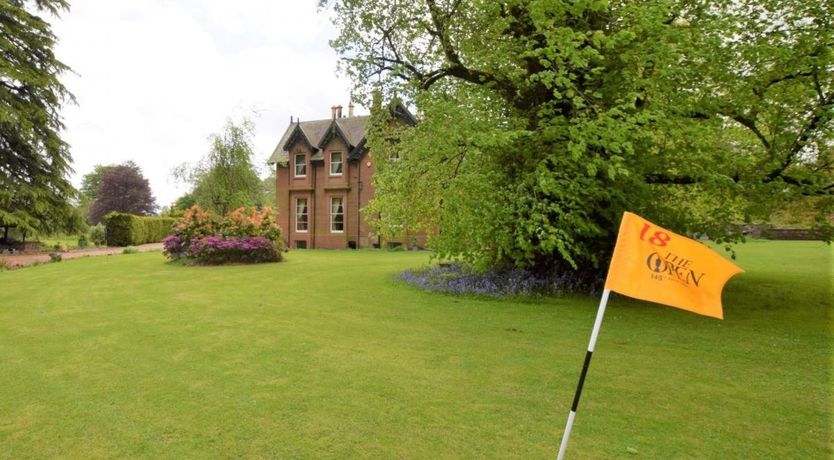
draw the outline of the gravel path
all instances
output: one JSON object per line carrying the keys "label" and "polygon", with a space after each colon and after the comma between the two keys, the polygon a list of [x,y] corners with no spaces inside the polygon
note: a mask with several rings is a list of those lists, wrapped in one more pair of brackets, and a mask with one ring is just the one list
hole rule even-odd
{"label": "gravel path", "polygon": [[[36,262],[49,262],[50,258],[48,253],[39,253],[37,254],[28,254],[10,255],[6,254],[0,255],[0,261],[11,267],[22,267],[34,264]],[[63,252],[61,254],[63,260],[89,256],[100,256],[116,254],[121,254],[124,248],[118,247],[109,247],[105,248],[81,249]],[[162,243],[153,243],[134,246],[140,252],[159,250],[163,248]]]}

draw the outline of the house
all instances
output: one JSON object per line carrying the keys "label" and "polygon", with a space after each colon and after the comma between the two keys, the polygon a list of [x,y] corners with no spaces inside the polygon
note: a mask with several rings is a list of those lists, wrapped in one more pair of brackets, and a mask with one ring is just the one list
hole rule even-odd
{"label": "house", "polygon": [[[373,156],[366,146],[365,136],[370,120],[368,115],[355,116],[352,102],[345,117],[342,113],[342,106],[331,107],[331,118],[309,121],[291,120],[268,162],[276,167],[276,193],[279,224],[283,230],[285,242],[289,248],[362,248],[388,246],[413,243],[424,244],[425,235],[404,235],[400,238],[383,241],[376,236],[360,211],[374,195],[372,181],[375,169]],[[417,122],[404,105],[395,101],[388,106],[395,121],[413,125]]]}

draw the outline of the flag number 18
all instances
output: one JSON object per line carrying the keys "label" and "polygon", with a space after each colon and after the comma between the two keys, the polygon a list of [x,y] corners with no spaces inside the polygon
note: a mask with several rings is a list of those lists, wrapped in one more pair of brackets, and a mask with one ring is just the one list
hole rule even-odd
{"label": "flag number 18", "polygon": [[[666,233],[661,231],[655,231],[652,236],[648,239],[648,242],[653,245],[662,247],[666,246],[668,241],[670,240],[670,236]],[[647,222],[642,229],[640,233],[640,240],[645,240],[645,237],[651,227]]]}

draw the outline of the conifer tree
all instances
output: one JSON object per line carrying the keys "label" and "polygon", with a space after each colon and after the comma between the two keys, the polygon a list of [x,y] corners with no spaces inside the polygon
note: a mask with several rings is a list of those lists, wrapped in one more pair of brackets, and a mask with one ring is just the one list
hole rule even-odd
{"label": "conifer tree", "polygon": [[17,228],[23,232],[35,231],[47,233],[60,230],[72,230],[79,222],[70,202],[76,193],[69,180],[71,157],[66,142],[61,138],[62,122],[59,112],[63,103],[74,99],[58,78],[69,69],[52,53],[56,40],[50,25],[41,15],[48,14],[57,15],[69,8],[65,0],[38,0],[32,1],[8,0],[0,2],[0,226]]}

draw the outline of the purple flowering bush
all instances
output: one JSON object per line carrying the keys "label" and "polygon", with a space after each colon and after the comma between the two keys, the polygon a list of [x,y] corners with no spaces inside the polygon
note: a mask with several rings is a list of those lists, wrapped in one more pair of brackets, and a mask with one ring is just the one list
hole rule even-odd
{"label": "purple flowering bush", "polygon": [[526,296],[598,292],[604,283],[602,277],[589,283],[587,278],[574,272],[555,274],[538,274],[518,268],[493,269],[482,272],[469,269],[461,265],[444,263],[427,268],[406,271],[398,275],[398,279],[425,290],[454,294],[470,294],[494,297],[509,296]]}
{"label": "purple flowering bush", "polygon": [[232,263],[252,263],[275,262],[282,260],[283,243],[280,229],[277,225],[273,211],[267,207],[262,210],[240,208],[232,212],[223,219],[196,206],[188,210],[180,221],[174,225],[173,233],[163,240],[164,254],[172,260],[179,260],[199,264],[214,265]]}
{"label": "purple flowering bush", "polygon": [[185,252],[188,248],[185,244],[185,239],[179,235],[174,234],[168,236],[163,239],[163,253],[168,257],[172,259],[179,259],[185,256]]}
{"label": "purple flowering bush", "polygon": [[278,262],[281,258],[281,254],[277,251],[273,242],[264,237],[259,236],[249,237],[233,237],[209,236],[209,237],[193,239],[189,248],[189,257],[198,263],[212,265],[228,263],[249,263]]}

